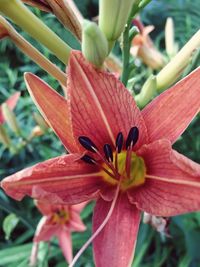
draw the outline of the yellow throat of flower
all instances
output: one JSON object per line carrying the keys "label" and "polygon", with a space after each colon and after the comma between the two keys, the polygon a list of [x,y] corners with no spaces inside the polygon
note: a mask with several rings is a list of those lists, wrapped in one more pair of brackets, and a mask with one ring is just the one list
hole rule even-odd
{"label": "yellow throat of flower", "polygon": [[63,224],[61,225],[65,224],[69,221],[70,217],[69,212],[64,209],[61,209],[57,211],[52,215],[52,223],[61,224]]}
{"label": "yellow throat of flower", "polygon": [[[145,181],[146,169],[145,163],[142,157],[137,156],[136,153],[132,152],[130,158],[130,160],[128,164],[129,165],[127,168],[127,153],[126,151],[122,151],[121,153],[117,155],[117,160],[118,172],[120,175],[120,177],[112,177],[108,174],[107,173],[102,171],[102,173],[104,181],[105,181],[111,185],[116,185],[120,183],[120,189],[121,191],[125,191],[131,188],[140,186],[140,185],[144,184]],[[113,171],[104,163],[103,162],[103,167],[108,171],[111,173]],[[115,153],[114,155],[114,160],[113,165],[115,165],[116,157]]]}

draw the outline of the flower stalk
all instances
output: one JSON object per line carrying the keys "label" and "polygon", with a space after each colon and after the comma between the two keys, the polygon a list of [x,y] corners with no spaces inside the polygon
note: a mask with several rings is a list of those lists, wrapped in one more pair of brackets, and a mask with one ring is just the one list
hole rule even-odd
{"label": "flower stalk", "polygon": [[46,47],[59,59],[65,64],[67,64],[71,48],[63,41],[48,27],[29,10],[21,1],[17,0],[0,0],[0,12],[11,19],[15,23],[28,33],[34,38],[41,43]]}
{"label": "flower stalk", "polygon": [[[129,63],[130,57],[130,48],[132,39],[136,34],[136,32],[133,34],[132,30],[130,35],[130,32],[129,32],[131,28],[132,22],[133,17],[143,8],[152,0],[146,0],[142,1],[138,0],[134,2],[132,6],[132,9],[128,18],[123,34],[123,49],[122,53],[123,63],[123,70],[121,79],[122,83],[126,86],[129,78],[130,72],[130,67],[129,69],[130,61]],[[131,39],[130,37],[131,34]]]}

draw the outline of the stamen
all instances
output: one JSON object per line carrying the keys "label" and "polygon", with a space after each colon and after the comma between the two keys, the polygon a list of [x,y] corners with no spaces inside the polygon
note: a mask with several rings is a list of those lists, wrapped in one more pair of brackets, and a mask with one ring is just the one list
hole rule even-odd
{"label": "stamen", "polygon": [[105,144],[104,147],[103,147],[106,158],[108,161],[109,162],[113,162],[113,152],[111,146],[109,144]]}
{"label": "stamen", "polygon": [[120,153],[122,149],[123,145],[123,136],[122,132],[119,132],[116,139],[116,149],[117,153]]}
{"label": "stamen", "polygon": [[115,176],[110,172],[106,169],[94,159],[88,155],[85,155],[80,159],[86,162],[87,163],[91,164],[96,165],[110,176],[115,179]]}
{"label": "stamen", "polygon": [[100,164],[97,162],[96,161],[96,165],[100,167],[100,169],[101,169],[105,172],[110,176],[115,179],[116,179],[116,176],[114,175]]}
{"label": "stamen", "polygon": [[91,139],[85,136],[80,136],[78,139],[81,145],[86,149],[94,153],[96,153],[98,149],[97,148],[95,144],[90,140]]}
{"label": "stamen", "polygon": [[115,178],[119,177],[119,175],[114,166],[112,163],[112,162],[107,161],[101,154],[99,151],[96,151],[97,154],[102,161],[111,169],[115,176]]}
{"label": "stamen", "polygon": [[132,144],[132,148],[137,142],[139,137],[139,131],[137,127],[135,126],[131,128],[128,135],[126,142],[126,149],[128,149]]}
{"label": "stamen", "polygon": [[115,161],[115,167],[117,174],[118,172],[118,153],[120,153],[122,149],[124,140],[122,132],[119,132],[116,139],[116,146]]}
{"label": "stamen", "polygon": [[73,267],[79,258],[82,254],[98,235],[103,229],[109,220],[112,214],[116,204],[119,193],[120,185],[120,183],[119,183],[114,197],[110,208],[104,220],[94,233],[82,247],[76,255],[72,261],[69,265],[69,267]]}
{"label": "stamen", "polygon": [[86,162],[87,163],[91,164],[95,164],[96,162],[93,158],[88,155],[85,155],[80,159]]}

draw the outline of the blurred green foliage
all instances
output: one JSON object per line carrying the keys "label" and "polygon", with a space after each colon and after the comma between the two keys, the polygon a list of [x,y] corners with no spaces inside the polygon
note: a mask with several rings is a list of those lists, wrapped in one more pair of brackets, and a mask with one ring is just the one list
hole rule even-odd
{"label": "blurred green foliage", "polygon": [[[176,217],[171,219],[169,229],[171,237],[164,237],[157,233],[148,225],[141,224],[136,252],[136,256],[133,267],[200,267],[200,261],[199,247],[200,241],[200,212]],[[0,267],[27,267],[32,245],[32,239],[37,223],[41,216],[31,200],[27,198],[20,202],[13,201],[0,190],[0,220],[1,224],[0,235]],[[29,70],[47,81],[52,87],[61,92],[58,83],[20,52],[10,41],[6,39],[0,42],[0,104],[16,91],[21,91],[21,97],[15,111],[19,123],[25,137],[30,135],[32,129],[36,124],[32,115],[37,110],[27,92],[23,79],[23,73]],[[163,31],[166,18],[171,15],[175,21],[176,39],[181,47],[197,29],[200,24],[200,16],[199,1],[181,0],[155,0],[142,11],[142,18],[145,23],[156,25],[156,30],[152,36],[157,44],[163,49]],[[66,152],[53,132],[49,130],[45,135],[32,139],[30,143],[15,153],[11,152],[0,144],[0,177],[2,178],[18,170]],[[194,160],[200,163],[200,117],[198,116],[191,124],[187,130],[174,146],[175,149]],[[57,241],[53,239],[50,251],[47,244],[41,244],[40,248],[38,266],[43,267],[49,266],[62,267],[67,266],[59,249]],[[69,32],[65,30],[53,16],[33,9],[35,13],[59,35],[76,49],[81,47]],[[91,234],[92,203],[82,212],[82,217],[87,226],[87,231],[81,234],[73,233],[74,254],[78,251]],[[98,1],[86,0],[76,2],[86,18],[92,18],[98,14]],[[140,89],[143,82],[152,72],[141,63],[133,74],[137,81],[134,88],[136,91]],[[91,247],[83,255],[76,266],[88,267],[93,266]],[[45,55],[64,70],[65,66],[60,63],[45,49],[29,38],[26,34],[21,33],[30,41]],[[14,145],[20,145],[23,141],[23,137],[17,137],[6,127]],[[5,217],[10,214],[14,218]],[[7,226],[5,230],[5,218]],[[198,60],[195,66],[199,64]]]}

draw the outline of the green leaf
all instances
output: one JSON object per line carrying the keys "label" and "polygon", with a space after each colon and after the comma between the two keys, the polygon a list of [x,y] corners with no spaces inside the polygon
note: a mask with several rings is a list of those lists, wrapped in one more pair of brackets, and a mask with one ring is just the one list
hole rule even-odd
{"label": "green leaf", "polygon": [[9,240],[7,239],[9,239],[12,232],[15,228],[17,225],[19,221],[19,218],[13,213],[12,213],[7,216],[6,217],[3,222],[3,230],[5,234],[5,239]]}
{"label": "green leaf", "polygon": [[21,261],[21,262],[29,258],[31,252],[32,244],[25,244],[27,245],[23,245],[10,248],[2,249],[1,249],[0,253],[0,257],[1,261],[0,262],[1,266],[6,266],[6,264],[10,264],[15,262],[17,264],[14,266],[18,266],[18,264],[17,263]]}

